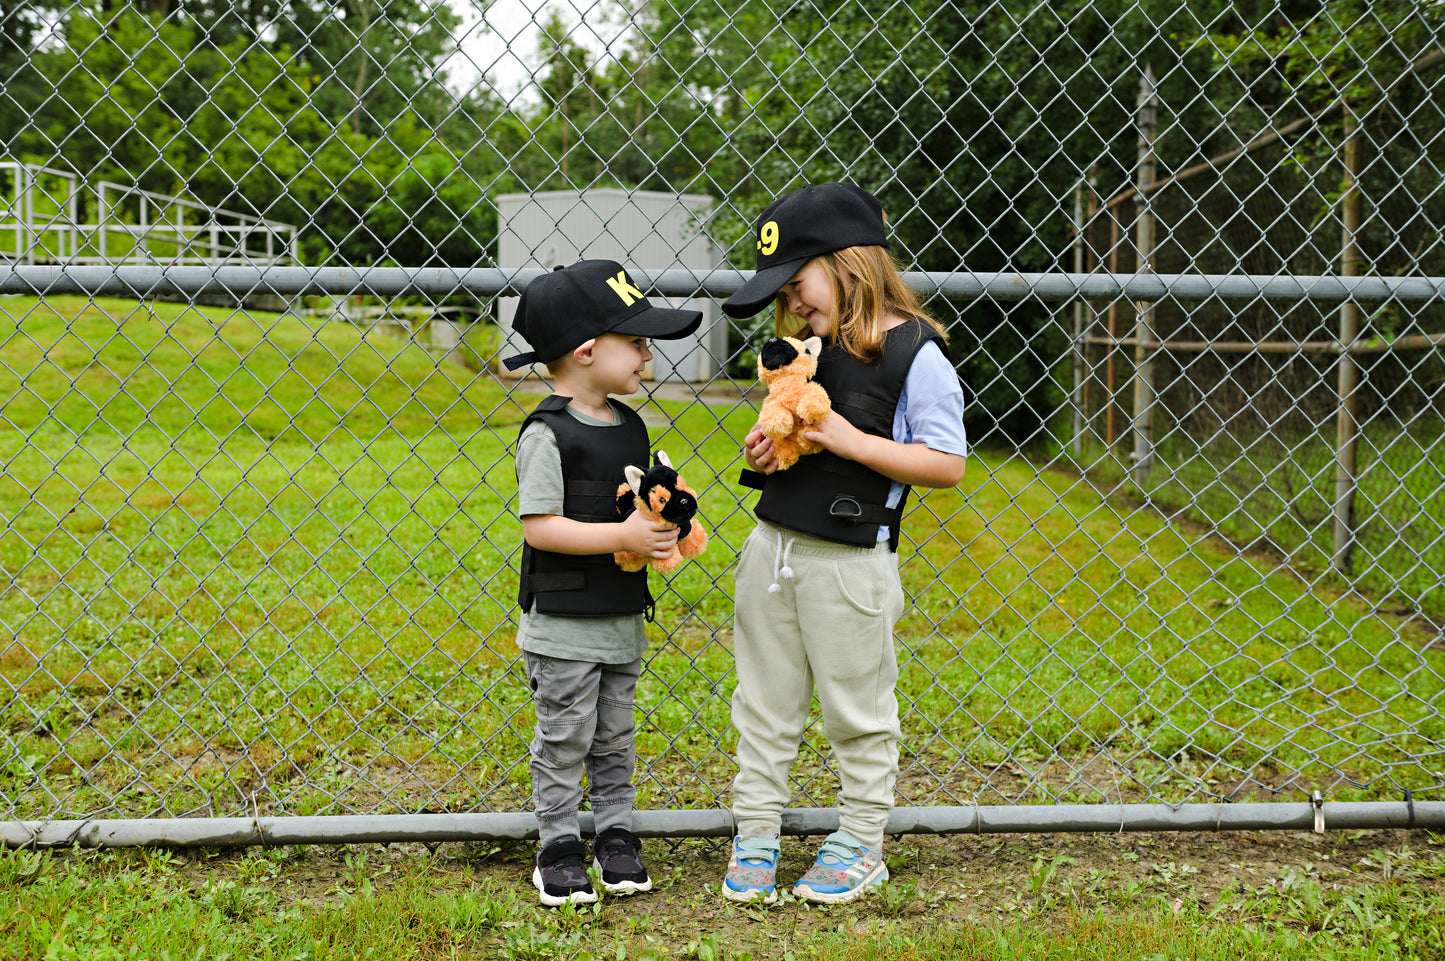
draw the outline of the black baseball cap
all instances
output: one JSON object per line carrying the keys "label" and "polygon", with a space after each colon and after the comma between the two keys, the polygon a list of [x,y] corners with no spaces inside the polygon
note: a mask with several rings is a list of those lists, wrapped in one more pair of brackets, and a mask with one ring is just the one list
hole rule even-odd
{"label": "black baseball cap", "polygon": [[757,254],[756,273],[722,305],[729,317],[741,318],[755,314],[774,299],[780,289],[813,257],[855,246],[887,246],[882,205],[878,199],[858,186],[847,183],[826,183],[806,186],[777,199],[760,214],[755,235]]}
{"label": "black baseball cap", "polygon": [[514,370],[527,364],[553,361],[603,333],[611,333],[660,339],[678,339],[693,333],[701,323],[701,311],[654,307],[620,264],[610,260],[581,260],[565,268],[560,266],[530,282],[520,298],[512,326],[534,350],[503,359],[507,369]]}

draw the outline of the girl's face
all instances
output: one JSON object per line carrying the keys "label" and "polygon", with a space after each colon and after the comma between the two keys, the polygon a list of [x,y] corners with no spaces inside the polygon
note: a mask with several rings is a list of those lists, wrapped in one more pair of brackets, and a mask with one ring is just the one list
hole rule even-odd
{"label": "girl's face", "polygon": [[815,335],[826,339],[831,332],[835,321],[836,305],[831,281],[827,271],[814,259],[801,269],[778,292],[789,312],[806,322]]}

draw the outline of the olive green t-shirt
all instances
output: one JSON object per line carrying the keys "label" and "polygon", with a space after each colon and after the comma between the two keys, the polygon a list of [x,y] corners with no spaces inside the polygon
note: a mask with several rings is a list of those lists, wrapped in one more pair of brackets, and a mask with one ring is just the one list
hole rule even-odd
{"label": "olive green t-shirt", "polygon": [[[610,664],[630,663],[643,655],[646,643],[643,614],[593,617],[563,617],[534,612],[520,614],[517,643],[523,651],[554,658]],[[520,517],[535,514],[564,514],[564,489],[560,450],[554,434],[543,422],[532,422],[518,440],[516,460],[519,493],[518,508]],[[621,422],[621,414],[615,411],[613,422],[601,421],[567,407],[566,412],[584,425],[599,427],[611,426]]]}

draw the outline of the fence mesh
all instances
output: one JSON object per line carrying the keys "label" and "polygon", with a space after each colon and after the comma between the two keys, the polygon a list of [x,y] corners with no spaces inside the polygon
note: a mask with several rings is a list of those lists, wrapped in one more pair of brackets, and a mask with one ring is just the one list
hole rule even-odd
{"label": "fence mesh", "polygon": [[[585,255],[616,258],[644,272],[751,268],[749,226],[771,198],[801,183],[849,178],[883,198],[899,260],[942,280],[981,272],[1420,277],[1444,284],[1445,9],[1439,3],[993,2],[741,0],[257,3],[0,1],[0,720],[0,815],[9,818],[528,810],[531,709],[514,642],[520,534],[511,451],[522,417],[549,389],[536,372],[514,381],[501,369],[516,290],[465,285],[282,296],[264,281],[183,283],[129,297],[46,293],[41,271],[86,265],[545,268]],[[948,326],[975,450],[962,486],[913,500],[899,557],[909,605],[897,631],[903,728],[902,805],[1326,797],[1445,796],[1445,531],[1441,297],[1338,304],[1271,297],[1093,301],[931,295],[925,307]],[[638,698],[640,807],[721,806],[734,770],[730,727],[732,564],[752,522],[738,448],[761,399],[753,369],[766,321],[729,322],[706,278],[682,295],[708,314],[697,339],[661,347],[637,409],[701,499],[710,549],[663,582]],[[793,778],[798,803],[830,805],[838,783],[821,723],[814,720]]]}

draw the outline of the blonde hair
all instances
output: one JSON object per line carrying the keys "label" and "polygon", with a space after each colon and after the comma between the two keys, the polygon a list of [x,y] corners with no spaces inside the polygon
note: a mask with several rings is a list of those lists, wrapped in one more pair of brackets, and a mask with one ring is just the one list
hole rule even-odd
{"label": "blonde hair", "polygon": [[[835,307],[834,327],[831,333],[853,357],[866,362],[874,361],[881,353],[887,318],[893,316],[919,320],[932,328],[947,341],[947,334],[943,327],[923,310],[914,292],[903,282],[898,265],[886,248],[872,245],[850,247],[817,256],[807,263],[819,265],[829,278]],[[780,293],[775,303],[775,329],[779,334],[799,338],[813,335],[807,323],[799,324],[787,306],[787,297]]]}

